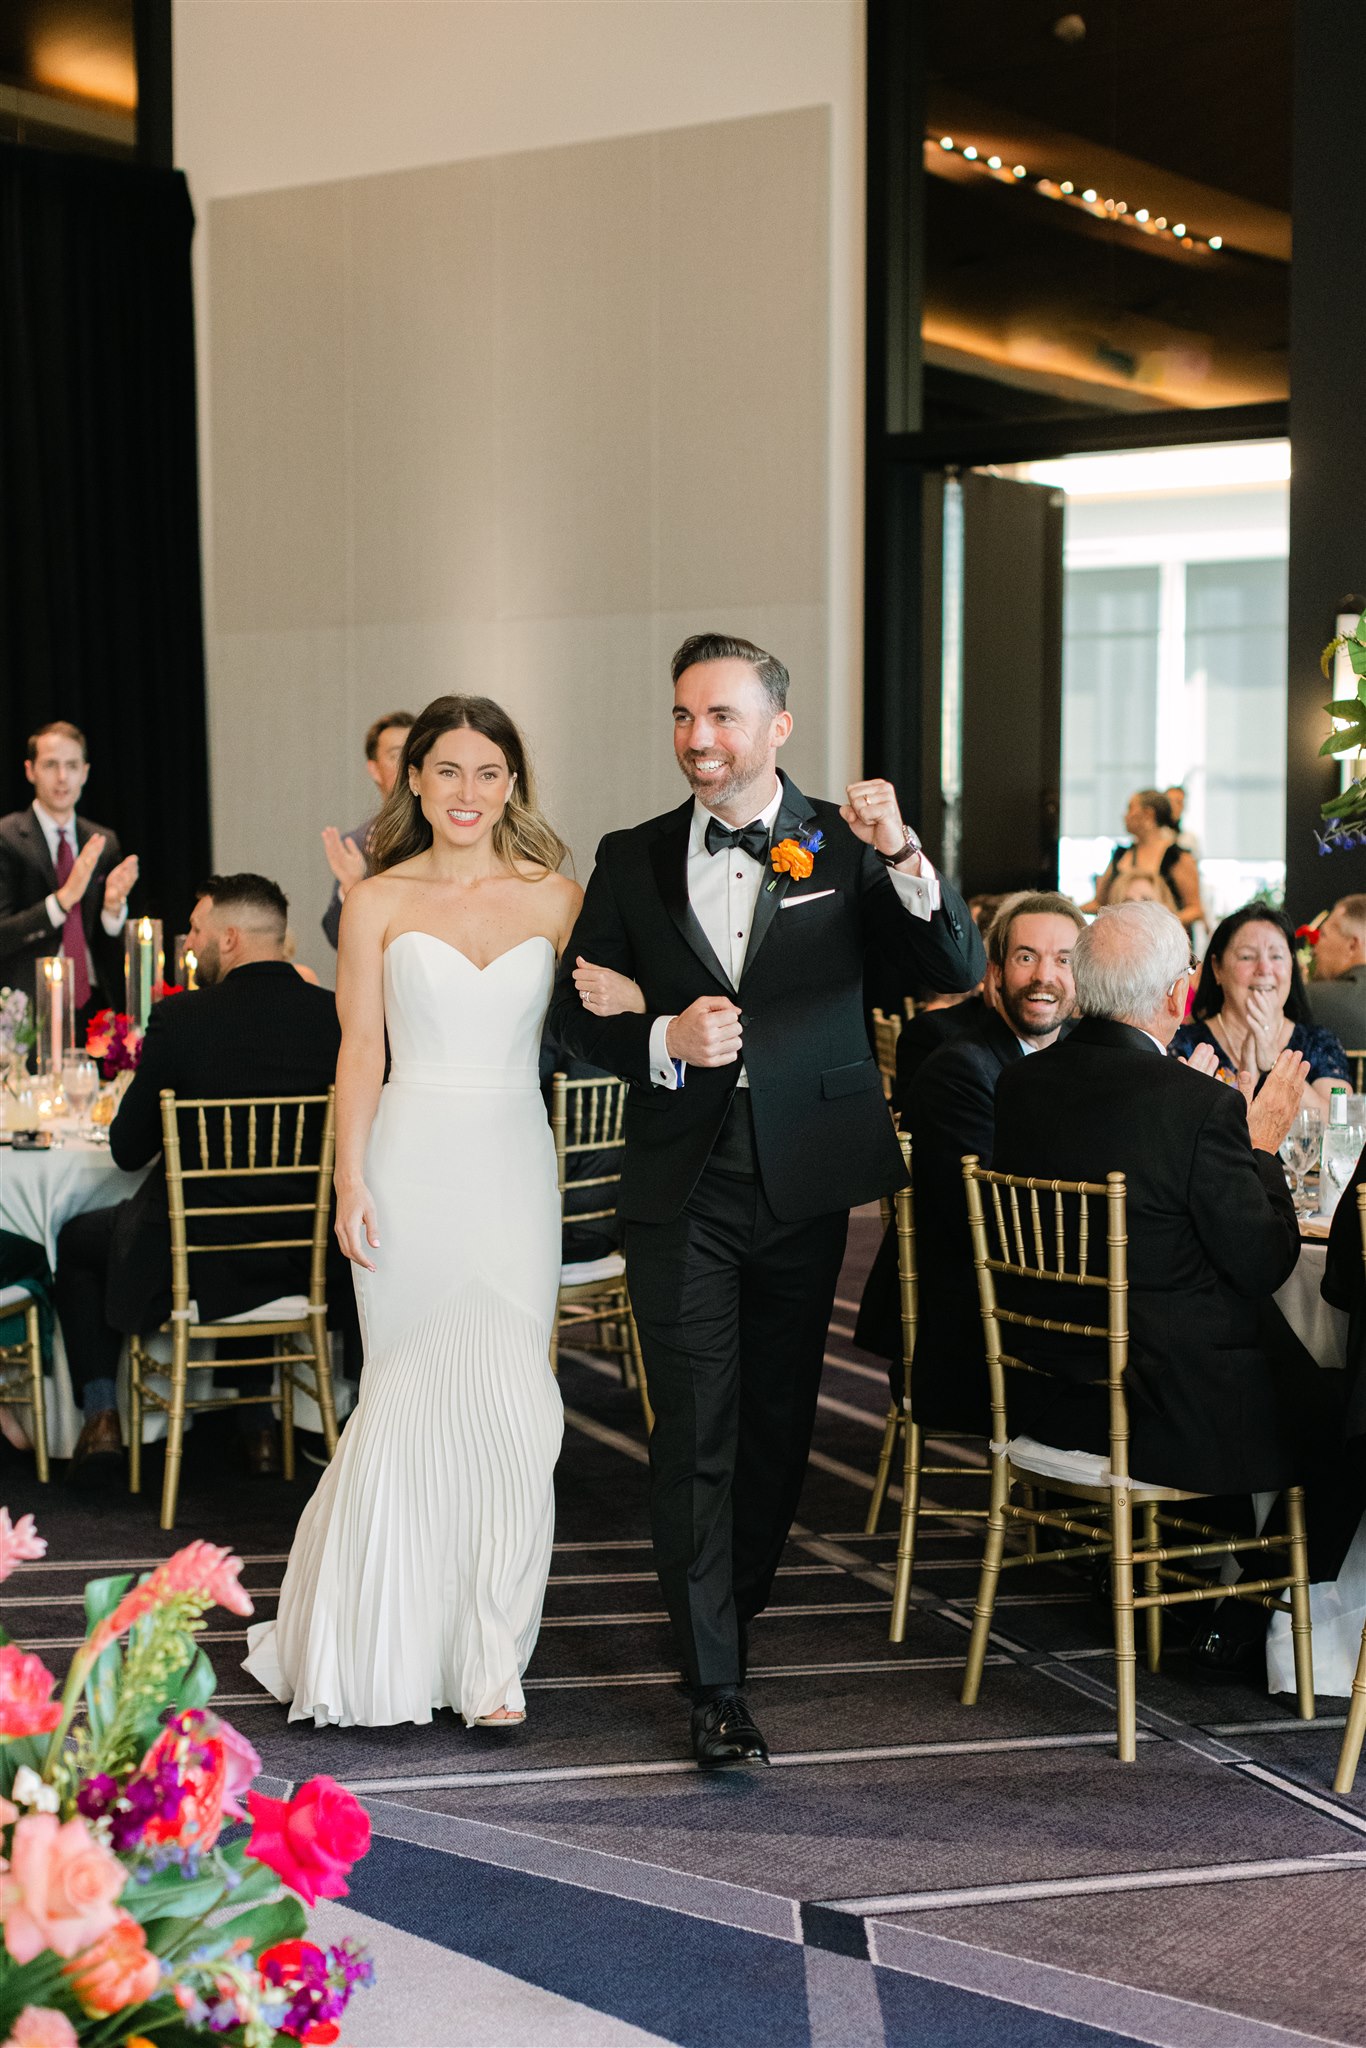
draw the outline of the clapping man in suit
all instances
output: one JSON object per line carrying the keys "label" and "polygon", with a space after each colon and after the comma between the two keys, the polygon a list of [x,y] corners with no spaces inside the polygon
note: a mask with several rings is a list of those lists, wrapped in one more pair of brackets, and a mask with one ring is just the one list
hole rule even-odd
{"label": "clapping man in suit", "polygon": [[114,832],[75,815],[90,770],[84,734],[68,721],[56,721],[39,728],[28,740],[25,773],[36,794],[29,808],[0,818],[0,985],[14,986],[34,999],[37,959],[60,950],[70,959],[78,1012],[90,1013],[96,990],[106,1003],[116,1003],[121,993],[121,964],[118,941],[127,917],[127,898],[139,872],[137,856],[122,857]]}
{"label": "clapping man in suit", "polygon": [[688,640],[672,659],[674,750],[692,794],[676,811],[604,838],[553,1000],[548,1026],[560,1044],[631,1082],[620,1198],[628,1276],[657,1421],[650,1440],[652,1527],[656,1565],[692,1692],[692,1753],[703,1767],[767,1760],[767,1747],[743,1696],[747,1625],[765,1605],[804,1479],[828,1324],[852,1207],[898,1187],[904,1172],[862,1013],[864,957],[876,946],[909,984],[970,989],[984,968],[981,944],[961,897],[930,867],[886,780],[853,783],[842,807],[806,797],[776,764],[792,726],[784,665],[745,640],[707,633]]}
{"label": "clapping man in suit", "polygon": [[[333,892],[321,923],[331,947],[337,948],[342,906],[348,890],[370,873],[367,851],[369,834],[374,821],[374,813],[365,822],[344,835],[331,825],[322,831],[325,854],[334,877]],[[414,722],[413,714],[401,710],[376,719],[367,731],[365,742],[366,769],[377,790],[381,806],[392,792],[407,735]]]}

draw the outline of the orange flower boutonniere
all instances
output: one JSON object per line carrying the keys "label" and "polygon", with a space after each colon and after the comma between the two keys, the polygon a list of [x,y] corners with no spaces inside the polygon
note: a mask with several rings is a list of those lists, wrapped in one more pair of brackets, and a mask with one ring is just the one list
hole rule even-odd
{"label": "orange flower boutonniere", "polygon": [[775,876],[768,885],[769,892],[776,888],[778,878],[784,874],[790,875],[794,881],[803,881],[812,874],[814,867],[814,856],[823,846],[823,832],[817,830],[799,839],[785,838],[772,847],[770,857]]}

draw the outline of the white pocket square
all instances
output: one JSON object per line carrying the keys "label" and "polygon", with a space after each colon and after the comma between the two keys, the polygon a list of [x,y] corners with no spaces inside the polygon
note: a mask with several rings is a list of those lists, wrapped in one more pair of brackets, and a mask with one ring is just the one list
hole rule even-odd
{"label": "white pocket square", "polygon": [[833,888],[797,896],[786,895],[783,899],[779,907],[784,911],[830,897],[838,893]]}

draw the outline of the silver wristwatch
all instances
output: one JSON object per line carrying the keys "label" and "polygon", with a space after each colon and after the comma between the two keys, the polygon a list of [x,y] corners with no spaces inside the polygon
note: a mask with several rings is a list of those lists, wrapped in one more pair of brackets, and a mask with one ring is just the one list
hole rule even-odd
{"label": "silver wristwatch", "polygon": [[874,849],[884,864],[890,868],[899,866],[922,850],[922,843],[918,835],[910,825],[904,825],[905,839],[902,848],[895,854],[887,854],[878,849]]}

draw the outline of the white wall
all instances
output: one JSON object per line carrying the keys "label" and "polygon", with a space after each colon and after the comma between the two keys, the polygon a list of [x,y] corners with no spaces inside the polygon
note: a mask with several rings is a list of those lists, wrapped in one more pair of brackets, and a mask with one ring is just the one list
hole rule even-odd
{"label": "white wall", "polygon": [[[335,664],[356,666],[358,640],[342,618],[330,653],[316,639],[270,705],[271,652],[249,686],[241,668],[257,604],[263,626],[290,627],[268,589],[223,586],[214,504],[242,536],[254,516],[241,454],[244,294],[272,293],[276,303],[245,307],[258,340],[279,330],[281,299],[326,283],[333,248],[347,246],[313,234],[327,191],[283,200],[291,189],[322,186],[337,194],[373,178],[376,195],[412,186],[384,176],[618,137],[644,137],[790,109],[825,108],[827,334],[822,337],[824,475],[821,645],[794,648],[794,708],[803,727],[799,772],[816,788],[837,789],[856,766],[859,731],[862,433],[863,13],[857,0],[175,0],[177,154],[196,200],[208,638],[216,851],[220,861],[278,845],[277,869],[294,898],[303,955],[325,965],[310,937],[326,890],[315,831],[364,813],[368,789],[357,761],[358,731],[336,729]],[[633,726],[592,804],[569,803],[581,874],[598,828],[645,811],[668,740],[662,718],[656,739]],[[723,601],[712,605],[705,577],[691,591],[686,623],[741,623]],[[285,219],[305,226],[308,247],[279,251],[274,277],[258,256]],[[306,794],[292,816],[289,767],[311,753],[322,763],[297,781]],[[361,657],[363,694],[377,687],[376,710],[412,692],[382,688]],[[317,360],[319,405],[329,376],[350,377],[353,363]],[[218,204],[262,194],[257,255],[251,257],[253,207]],[[726,235],[724,219],[688,222],[689,233]],[[215,361],[215,331],[231,336],[231,360]],[[232,420],[232,446],[215,443],[216,424]],[[341,408],[339,432],[353,434],[356,414]],[[711,552],[724,563],[728,534],[721,530]],[[383,416],[367,425],[382,444],[388,427]],[[420,653],[410,671],[414,688],[424,672]],[[699,451],[708,427],[698,414]]]}

